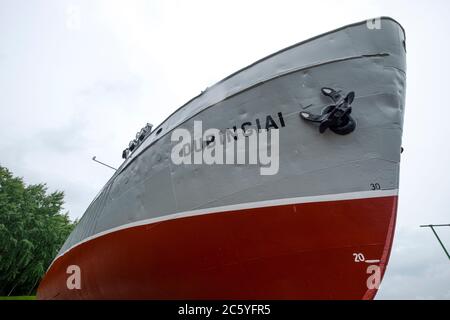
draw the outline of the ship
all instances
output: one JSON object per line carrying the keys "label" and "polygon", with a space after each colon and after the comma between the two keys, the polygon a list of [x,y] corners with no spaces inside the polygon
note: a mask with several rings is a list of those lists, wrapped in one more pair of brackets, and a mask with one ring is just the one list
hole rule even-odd
{"label": "ship", "polygon": [[[404,28],[392,18],[381,17],[345,26],[288,47],[255,62],[223,79],[183,105],[154,129],[147,124],[123,152],[123,162],[92,202],[49,267],[38,288],[37,299],[207,299],[275,299],[374,299],[386,270],[394,237],[397,210],[406,82],[406,45]],[[190,153],[178,150],[181,160],[174,158],[174,150],[178,145],[173,133],[193,133],[199,124],[204,129],[216,128],[223,140],[236,142],[250,140],[245,132],[267,133],[267,143],[278,162],[273,173],[263,172],[263,163],[189,163]],[[216,138],[211,138],[190,151],[206,149]],[[238,147],[236,153],[249,152]]]}

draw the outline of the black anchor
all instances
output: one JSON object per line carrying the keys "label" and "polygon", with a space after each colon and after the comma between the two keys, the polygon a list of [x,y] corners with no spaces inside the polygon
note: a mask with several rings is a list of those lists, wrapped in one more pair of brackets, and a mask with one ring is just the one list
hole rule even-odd
{"label": "black anchor", "polygon": [[345,135],[354,131],[356,127],[356,122],[350,115],[352,110],[351,105],[355,97],[355,93],[351,90],[344,98],[340,93],[340,92],[328,87],[321,88],[322,93],[333,100],[334,104],[325,108],[320,115],[315,115],[305,111],[300,112],[301,118],[308,121],[320,123],[319,128],[319,133],[324,133],[328,128],[335,133],[341,135]]}

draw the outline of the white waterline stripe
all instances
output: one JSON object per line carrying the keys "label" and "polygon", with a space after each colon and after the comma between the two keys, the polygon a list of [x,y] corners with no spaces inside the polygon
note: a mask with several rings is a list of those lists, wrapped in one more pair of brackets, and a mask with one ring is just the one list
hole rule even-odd
{"label": "white waterline stripe", "polygon": [[68,252],[78,246],[101,236],[122,230],[149,224],[170,220],[188,217],[225,212],[251,209],[286,205],[310,203],[317,202],[338,201],[364,199],[385,197],[398,195],[398,189],[393,189],[391,190],[387,190],[365,191],[345,193],[324,195],[289,198],[262,201],[245,203],[232,205],[193,210],[179,213],[165,215],[160,217],[146,219],[130,223],[103,231],[88,237],[77,243],[56,257],[48,269],[48,271],[54,262]]}

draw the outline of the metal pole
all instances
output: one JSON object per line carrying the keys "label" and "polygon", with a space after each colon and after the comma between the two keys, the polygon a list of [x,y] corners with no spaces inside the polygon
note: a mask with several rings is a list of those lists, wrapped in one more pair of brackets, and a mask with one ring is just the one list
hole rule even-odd
{"label": "metal pole", "polygon": [[449,253],[442,242],[434,228],[435,227],[440,227],[449,226],[450,228],[450,224],[441,224],[439,225],[422,225],[419,227],[429,227],[432,231],[436,237],[442,248],[446,254],[450,261],[450,255]]}
{"label": "metal pole", "polygon": [[100,161],[96,160],[96,156],[95,155],[92,159],[92,160],[105,166],[109,168],[115,170],[113,171],[117,171],[117,169]]}

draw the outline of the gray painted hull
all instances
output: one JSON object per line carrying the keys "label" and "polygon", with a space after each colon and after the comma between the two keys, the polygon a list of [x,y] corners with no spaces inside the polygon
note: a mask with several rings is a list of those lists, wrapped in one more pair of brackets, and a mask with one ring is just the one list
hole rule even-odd
{"label": "gray painted hull", "polygon": [[[176,219],[191,214],[224,211],[251,203],[255,206],[285,199],[308,199],[312,197],[330,197],[334,195],[379,193],[381,197],[385,195],[396,196],[399,182],[399,168],[406,80],[405,35],[400,25],[391,19],[382,18],[381,29],[369,29],[365,22],[344,27],[285,49],[253,64],[224,79],[184,105],[163,122],[122,165],[91,204],[53,263],[85,244],[105,235],[135,226]],[[172,149],[171,132],[177,128],[186,128],[191,132],[195,121],[202,121],[204,128],[226,129],[246,123],[251,127],[257,127],[257,119],[263,123],[268,115],[272,116],[280,129],[279,173],[269,176],[261,175],[259,165],[175,165],[170,158]],[[319,92],[322,87],[331,87],[345,92],[354,91],[356,95],[351,116],[357,121],[356,130],[350,134],[341,136],[330,131],[320,134],[316,125],[301,120],[298,113],[304,109],[318,114],[331,102]],[[56,286],[50,280],[44,281],[39,291],[46,292],[46,286]],[[284,125],[279,123],[278,113],[282,114]],[[48,271],[47,277],[51,278],[53,264]]]}

